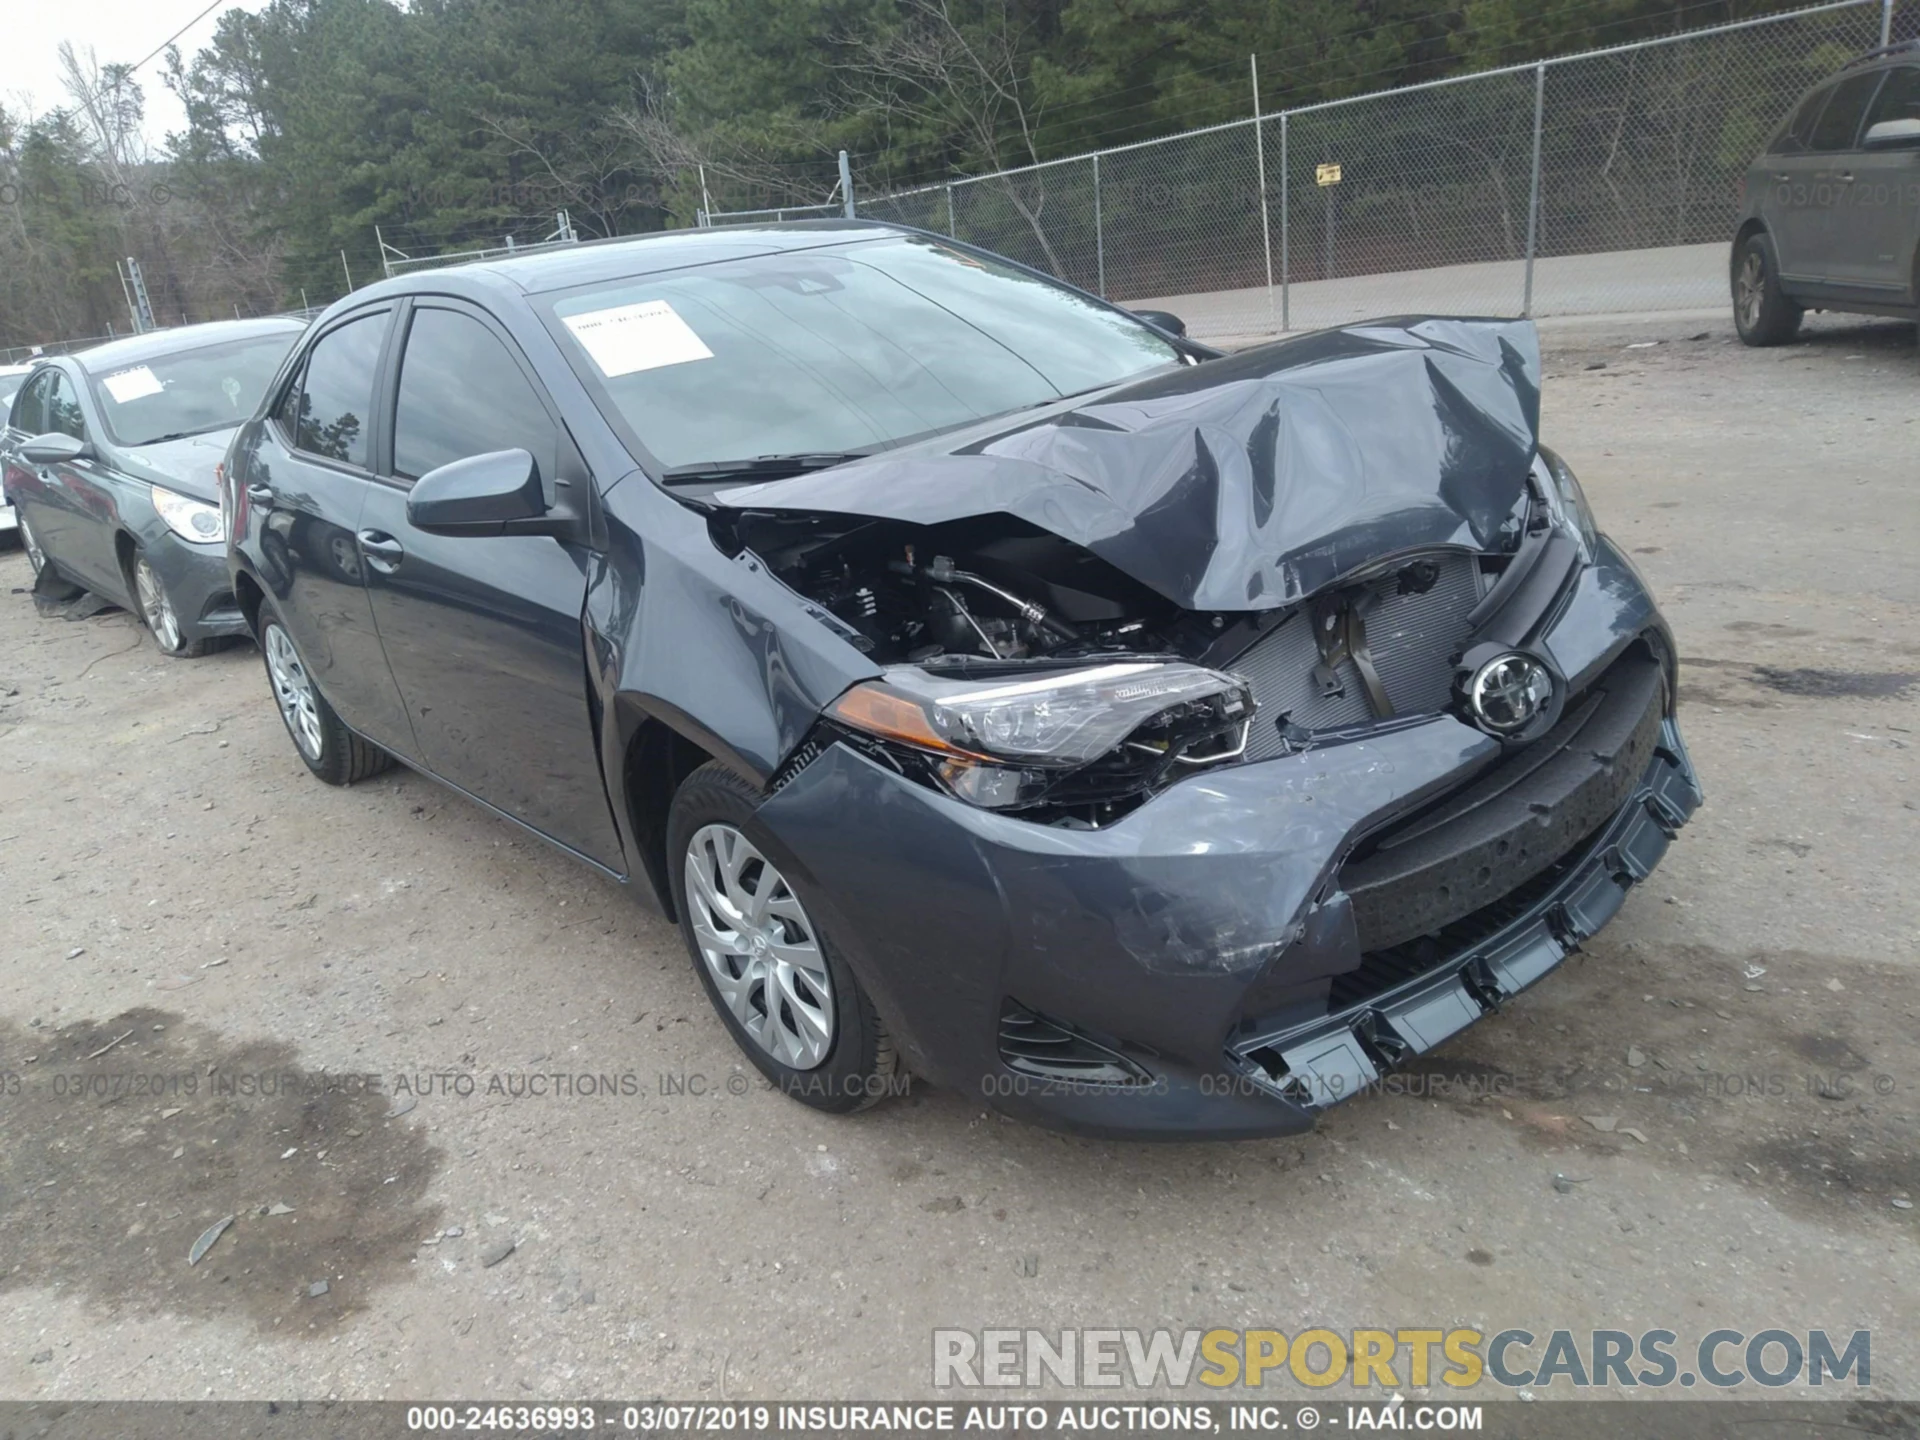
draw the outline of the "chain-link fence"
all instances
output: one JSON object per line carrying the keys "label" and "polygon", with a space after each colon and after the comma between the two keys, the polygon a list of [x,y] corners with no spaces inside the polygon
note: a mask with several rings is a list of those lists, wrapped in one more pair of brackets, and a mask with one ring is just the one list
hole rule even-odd
{"label": "chain-link fence", "polygon": [[1422,311],[1552,315],[1715,308],[1726,302],[1726,252],[1739,218],[1744,173],[1771,129],[1805,88],[1913,25],[1893,0],[1839,0],[1808,9],[1572,56],[1304,107],[1018,170],[859,199],[860,214],[914,224],[998,251],[1124,303],[1153,304],[1180,313],[1195,334],[1227,338],[1338,324],[1374,315]]}

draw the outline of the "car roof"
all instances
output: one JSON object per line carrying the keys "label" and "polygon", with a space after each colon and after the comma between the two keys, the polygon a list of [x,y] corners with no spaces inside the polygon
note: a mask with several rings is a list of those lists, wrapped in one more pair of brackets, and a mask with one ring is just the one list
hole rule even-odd
{"label": "car roof", "polygon": [[206,346],[276,334],[297,335],[306,327],[303,321],[287,317],[266,318],[211,322],[154,331],[90,347],[69,357],[90,373],[98,373]]}
{"label": "car roof", "polygon": [[1893,43],[1870,51],[1853,59],[1839,73],[1866,68],[1891,66],[1920,59],[1920,37]]}
{"label": "car roof", "polygon": [[665,231],[646,235],[596,240],[517,257],[464,264],[449,256],[448,265],[420,271],[356,291],[355,299],[397,294],[507,286],[525,294],[536,294],[600,282],[632,278],[731,260],[915,233],[907,227],[876,221],[834,219]]}

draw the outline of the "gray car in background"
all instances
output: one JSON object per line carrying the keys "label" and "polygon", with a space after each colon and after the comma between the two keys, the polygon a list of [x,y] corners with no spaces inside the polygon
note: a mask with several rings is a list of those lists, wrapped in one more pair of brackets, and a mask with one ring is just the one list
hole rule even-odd
{"label": "gray car in background", "polygon": [[13,398],[0,452],[5,499],[18,513],[20,536],[42,594],[92,592],[141,616],[165,654],[194,657],[224,638],[249,633],[231,592],[224,559],[225,525],[218,503],[217,471],[235,429],[251,414],[305,325],[277,318],[190,326],[133,337],[38,363]]}
{"label": "gray car in background", "polygon": [[1743,342],[1763,347],[1792,339],[1807,309],[1920,319],[1920,39],[1872,52],[1814,88],[1795,107],[1747,172],[1743,218],[1731,248],[1731,286],[1736,327]]}

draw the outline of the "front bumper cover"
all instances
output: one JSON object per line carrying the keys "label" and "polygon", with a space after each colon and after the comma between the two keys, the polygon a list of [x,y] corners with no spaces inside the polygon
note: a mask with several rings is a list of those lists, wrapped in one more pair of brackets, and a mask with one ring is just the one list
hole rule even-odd
{"label": "front bumper cover", "polygon": [[[1367,836],[1445,801],[1497,767],[1501,743],[1447,715],[1337,745],[1192,776],[1105,830],[1081,831],[1028,823],[965,805],[916,784],[844,745],[829,745],[760,808],[775,851],[870,992],[913,1071],[1018,1118],[1078,1132],[1128,1138],[1243,1138],[1308,1130],[1317,1110],[1374,1082],[1385,1069],[1430,1049],[1544,974],[1611,917],[1700,801],[1700,790],[1661,687],[1639,747],[1618,752],[1633,768],[1565,853],[1527,879],[1523,902],[1408,976],[1352,1002],[1339,987],[1364,962],[1353,902],[1340,887],[1341,865]],[[1538,644],[1576,691],[1586,691],[1631,649],[1662,658],[1671,648],[1644,588],[1621,556],[1608,545],[1575,581]],[[1088,1064],[1137,1083],[1088,1083],[1027,1073],[1025,1054],[1063,1035],[1088,1041]],[[1023,1046],[1009,1054],[1009,1016]]]}

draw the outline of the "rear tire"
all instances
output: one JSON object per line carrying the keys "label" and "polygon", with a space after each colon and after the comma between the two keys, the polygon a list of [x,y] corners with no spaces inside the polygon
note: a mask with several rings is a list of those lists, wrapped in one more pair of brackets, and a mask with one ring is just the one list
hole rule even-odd
{"label": "rear tire", "polygon": [[812,1108],[833,1114],[866,1109],[893,1091],[899,1066],[892,1040],[857,978],[770,858],[776,850],[756,813],[762,797],[754,787],[718,763],[708,762],[688,777],[674,797],[668,820],[667,863],[677,914],[695,971],[736,1044],[775,1087]]}
{"label": "rear tire", "polygon": [[1777,264],[1769,235],[1757,231],[1734,250],[1731,278],[1734,319],[1739,338],[1749,346],[1763,347],[1781,344],[1795,338],[1804,316],[1804,308],[1791,300],[1780,287]]}
{"label": "rear tire", "polygon": [[264,607],[260,615],[259,642],[275,702],[298,753],[311,772],[324,782],[339,786],[349,785],[381,773],[394,765],[393,757],[346,727],[320,692],[294,646],[289,632],[273,610]]}

